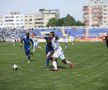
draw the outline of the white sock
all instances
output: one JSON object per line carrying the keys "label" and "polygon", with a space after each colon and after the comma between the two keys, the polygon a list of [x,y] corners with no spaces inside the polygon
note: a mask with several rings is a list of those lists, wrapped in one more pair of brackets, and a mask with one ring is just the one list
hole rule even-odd
{"label": "white sock", "polygon": [[71,62],[67,60],[66,61],[67,64],[71,64]]}
{"label": "white sock", "polygon": [[33,48],[33,52],[35,52],[35,48]]}
{"label": "white sock", "polygon": [[65,50],[69,47],[66,45],[65,48]]}
{"label": "white sock", "polygon": [[53,68],[54,67],[57,71],[57,62],[56,61],[52,61]]}

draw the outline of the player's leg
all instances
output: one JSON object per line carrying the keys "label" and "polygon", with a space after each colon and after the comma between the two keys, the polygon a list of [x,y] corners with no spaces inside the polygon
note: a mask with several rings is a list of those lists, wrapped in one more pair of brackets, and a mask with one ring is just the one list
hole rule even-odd
{"label": "player's leg", "polygon": [[66,41],[65,43],[65,50],[69,49],[68,48],[68,45]]}
{"label": "player's leg", "polygon": [[52,64],[54,68],[51,69],[54,71],[58,71],[57,60],[57,58],[53,57],[52,60]]}
{"label": "player's leg", "polygon": [[30,62],[30,48],[27,48],[25,51],[26,55],[28,59],[28,62]]}
{"label": "player's leg", "polygon": [[37,46],[36,44],[37,48],[38,48],[42,50],[42,47],[39,46],[37,42]]}
{"label": "player's leg", "polygon": [[60,57],[62,61],[64,64],[67,64],[71,67],[69,68],[73,68],[74,67],[74,63],[73,65],[69,60],[66,60],[63,52],[61,52]]}
{"label": "player's leg", "polygon": [[58,53],[56,52],[55,51],[52,57],[52,64],[54,68],[52,68],[53,71],[57,71],[58,69],[57,63]]}
{"label": "player's leg", "polygon": [[35,52],[36,46],[34,42],[33,51],[34,52]]}
{"label": "player's leg", "polygon": [[46,53],[46,67],[50,66],[49,65],[50,60],[52,60],[52,57],[53,51],[49,51],[47,52]]}
{"label": "player's leg", "polygon": [[67,64],[71,67],[69,68],[73,68],[74,67],[74,63],[73,65],[69,60],[63,59],[62,58],[62,62],[65,64]]}
{"label": "player's leg", "polygon": [[49,65],[50,59],[48,58],[46,58],[46,68],[50,66]]}
{"label": "player's leg", "polygon": [[50,52],[46,52],[46,67],[48,67],[49,66],[50,58],[49,59]]}

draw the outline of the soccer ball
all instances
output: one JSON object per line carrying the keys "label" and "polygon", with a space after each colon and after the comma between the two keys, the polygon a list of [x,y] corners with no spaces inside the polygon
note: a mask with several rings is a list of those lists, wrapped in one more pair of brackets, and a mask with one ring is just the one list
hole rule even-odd
{"label": "soccer ball", "polygon": [[18,66],[15,64],[13,64],[12,69],[14,70],[18,70]]}

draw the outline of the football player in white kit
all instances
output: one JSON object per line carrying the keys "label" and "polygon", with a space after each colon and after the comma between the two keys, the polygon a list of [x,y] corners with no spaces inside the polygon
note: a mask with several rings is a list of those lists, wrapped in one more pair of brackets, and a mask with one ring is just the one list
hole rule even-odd
{"label": "football player in white kit", "polygon": [[68,34],[66,33],[64,37],[65,49],[66,51],[68,48]]}
{"label": "football player in white kit", "polygon": [[14,47],[16,45],[16,41],[15,37],[12,37],[12,42]]}
{"label": "football player in white kit", "polygon": [[55,36],[55,33],[54,32],[50,32],[50,36],[52,44],[54,50],[54,54],[52,56],[52,64],[54,68],[51,69],[54,71],[58,71],[57,60],[59,58],[60,56],[60,58],[64,64],[69,64],[72,69],[74,67],[74,63],[73,65],[70,61],[66,60],[62,49],[58,41]]}
{"label": "football player in white kit", "polygon": [[75,38],[75,37],[70,34],[69,36],[70,40],[70,41],[72,44],[73,46]]}
{"label": "football player in white kit", "polygon": [[38,48],[42,50],[42,49],[38,44],[38,40],[35,33],[34,33],[32,37],[34,43],[33,48],[33,52],[35,52],[36,48]]}

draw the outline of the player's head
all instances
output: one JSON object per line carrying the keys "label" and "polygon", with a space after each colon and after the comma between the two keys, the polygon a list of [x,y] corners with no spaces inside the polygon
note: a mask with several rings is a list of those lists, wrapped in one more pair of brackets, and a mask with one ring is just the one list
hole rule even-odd
{"label": "player's head", "polygon": [[55,37],[55,33],[54,32],[50,32],[50,35],[49,33],[50,38],[51,38]]}
{"label": "player's head", "polygon": [[27,39],[28,38],[29,38],[30,35],[28,31],[26,34]]}
{"label": "player's head", "polygon": [[34,35],[35,36],[36,36],[35,32]]}
{"label": "player's head", "polygon": [[67,31],[65,31],[65,34],[67,34]]}
{"label": "player's head", "polygon": [[68,34],[71,35],[71,33]]}

